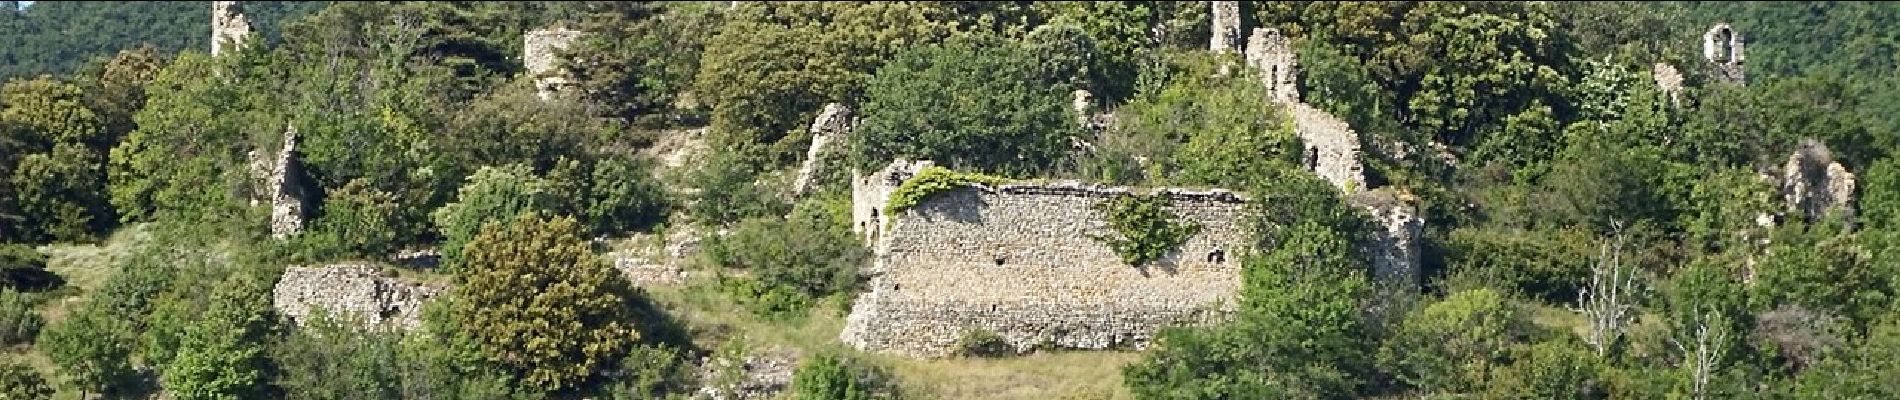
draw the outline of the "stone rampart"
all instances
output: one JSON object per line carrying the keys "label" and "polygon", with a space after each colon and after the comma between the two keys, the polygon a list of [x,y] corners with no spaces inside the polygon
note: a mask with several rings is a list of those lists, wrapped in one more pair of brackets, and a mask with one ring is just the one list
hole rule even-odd
{"label": "stone rampart", "polygon": [[1142,268],[1131,266],[1094,236],[1115,234],[1096,204],[1130,190],[1064,182],[1032,185],[968,186],[935,194],[895,216],[876,241],[877,255],[869,290],[857,300],[842,336],[843,342],[862,349],[920,356],[941,356],[954,352],[958,339],[974,328],[998,334],[1019,350],[1042,346],[1089,349],[1144,346],[1158,329],[1169,324],[1210,322],[1226,318],[1233,308],[1240,284],[1240,259],[1253,250],[1244,227],[1245,199],[1233,192],[1162,190],[1154,193],[1172,199],[1168,208],[1176,221],[1197,223],[1202,229],[1165,258]]}
{"label": "stone rampart", "polygon": [[351,319],[367,327],[414,329],[421,325],[421,309],[424,304],[442,293],[446,289],[440,286],[408,281],[384,275],[378,266],[363,264],[344,264],[327,266],[287,268],[273,290],[273,304],[276,310],[295,324],[302,324],[316,309],[321,309],[334,318]]}

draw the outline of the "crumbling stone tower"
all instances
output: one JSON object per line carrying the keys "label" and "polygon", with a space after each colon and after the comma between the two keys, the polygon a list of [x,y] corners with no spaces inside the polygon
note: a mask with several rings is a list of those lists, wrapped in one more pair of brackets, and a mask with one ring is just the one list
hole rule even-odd
{"label": "crumbling stone tower", "polygon": [[1297,75],[1297,60],[1289,40],[1276,29],[1270,28],[1255,28],[1249,38],[1246,53],[1247,64],[1260,71],[1263,83],[1276,101],[1283,102],[1299,102],[1299,95],[1295,82]]}
{"label": "crumbling stone tower", "polygon": [[251,25],[243,14],[241,5],[235,1],[213,1],[212,6],[212,39],[211,54],[215,56],[220,54],[227,48],[234,49],[242,45],[252,32]]}
{"label": "crumbling stone tower", "polygon": [[1211,1],[1211,10],[1212,32],[1210,46],[1210,51],[1220,54],[1239,50],[1242,44],[1242,19],[1240,1]]}
{"label": "crumbling stone tower", "polygon": [[1704,51],[1704,57],[1709,63],[1713,70],[1713,76],[1722,81],[1735,84],[1745,84],[1744,63],[1744,40],[1743,36],[1726,23],[1718,23],[1703,35]]}
{"label": "crumbling stone tower", "polygon": [[1653,65],[1652,74],[1658,89],[1668,97],[1672,106],[1680,106],[1680,99],[1684,86],[1684,78],[1680,71],[1670,64],[1659,62]]}
{"label": "crumbling stone tower", "polygon": [[566,70],[559,68],[558,53],[570,47],[576,39],[582,36],[584,32],[558,27],[531,31],[524,34],[523,55],[525,68],[530,76],[534,78],[537,94],[544,101],[550,99],[556,93],[571,85],[571,81]]}

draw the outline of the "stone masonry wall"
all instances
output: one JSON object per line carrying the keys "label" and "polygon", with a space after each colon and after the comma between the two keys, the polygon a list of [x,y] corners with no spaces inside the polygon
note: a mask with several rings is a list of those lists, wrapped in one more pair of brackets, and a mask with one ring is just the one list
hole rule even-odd
{"label": "stone masonry wall", "polygon": [[1095,204],[1128,190],[1066,182],[1046,185],[970,186],[936,194],[898,215],[878,242],[870,289],[857,300],[840,339],[860,349],[920,356],[943,356],[953,351],[959,338],[972,328],[996,332],[1019,350],[1046,345],[1065,348],[1094,349],[1144,346],[1159,327],[1178,323],[1204,323],[1225,319],[1233,308],[1240,284],[1240,261],[1251,248],[1242,226],[1245,199],[1229,191],[1163,191],[1177,220],[1195,222],[1203,228],[1169,256],[1149,267],[1129,267],[1114,251],[1090,236],[1114,234]]}
{"label": "stone masonry wall", "polygon": [[420,326],[420,310],[423,305],[443,292],[445,288],[384,276],[380,267],[364,264],[344,264],[318,267],[289,267],[273,289],[273,304],[276,310],[294,323],[300,324],[317,309],[322,309],[335,318],[355,318],[366,327],[414,329]]}

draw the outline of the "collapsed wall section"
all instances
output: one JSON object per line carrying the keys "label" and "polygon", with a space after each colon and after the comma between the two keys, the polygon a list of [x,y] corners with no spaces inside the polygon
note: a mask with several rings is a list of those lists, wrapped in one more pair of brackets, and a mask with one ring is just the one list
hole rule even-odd
{"label": "collapsed wall section", "polygon": [[421,325],[421,307],[445,291],[444,287],[409,281],[384,275],[379,267],[366,264],[344,264],[328,266],[287,268],[273,290],[273,307],[294,324],[301,325],[319,309],[334,318],[354,321],[364,327],[376,328],[415,329]]}
{"label": "collapsed wall section", "polygon": [[1043,346],[1083,349],[1144,347],[1158,329],[1170,324],[1214,322],[1231,314],[1240,286],[1240,260],[1253,249],[1243,228],[1246,201],[1236,194],[1219,190],[1196,192],[1163,190],[1157,193],[1172,200],[1167,208],[1177,221],[1200,225],[1200,231],[1161,260],[1141,268],[1128,265],[1111,248],[1092,237],[1115,234],[1097,204],[1129,190],[1069,182],[1046,185],[967,186],[932,195],[912,208],[896,214],[875,246],[878,250],[869,290],[856,301],[840,339],[860,349],[920,356],[943,356],[955,351],[958,340],[971,330],[991,331],[1019,350]]}

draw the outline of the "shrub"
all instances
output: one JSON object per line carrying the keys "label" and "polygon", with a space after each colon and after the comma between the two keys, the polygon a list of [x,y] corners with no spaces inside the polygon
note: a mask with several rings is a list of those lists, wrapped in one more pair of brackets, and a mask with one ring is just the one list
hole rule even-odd
{"label": "shrub", "polygon": [[895,398],[896,394],[888,373],[884,370],[836,355],[824,354],[804,363],[794,373],[791,388],[794,400],[862,400]]}
{"label": "shrub", "polygon": [[50,399],[54,393],[39,374],[30,367],[17,361],[9,360],[0,362],[0,398],[25,400],[34,399]]}
{"label": "shrub", "polygon": [[44,322],[42,318],[33,309],[33,302],[27,294],[14,290],[8,290],[0,289],[0,344],[11,345],[31,342],[37,335]]}
{"label": "shrub", "polygon": [[864,124],[849,137],[855,166],[869,168],[894,158],[929,159],[948,165],[1010,173],[1027,173],[1047,169],[1069,151],[1069,137],[1081,132],[1069,108],[1070,87],[1048,83],[1042,76],[1044,65],[1028,47],[1005,39],[982,35],[954,39],[942,45],[915,47],[899,56],[874,74],[865,91]]}
{"label": "shrub", "polygon": [[916,175],[905,181],[891,194],[886,207],[886,215],[893,215],[917,204],[930,195],[973,184],[995,185],[1009,182],[1010,179],[986,174],[958,172],[945,168],[932,166],[919,171]]}
{"label": "shrub", "polygon": [[857,267],[869,255],[849,231],[846,203],[841,199],[806,201],[787,218],[765,217],[750,219],[739,224],[730,235],[711,240],[707,249],[712,261],[721,267],[744,270],[749,277],[720,277],[721,289],[760,315],[773,316],[795,315],[809,308],[819,298],[854,290],[858,283]]}
{"label": "shrub", "polygon": [[1165,208],[1166,198],[1159,195],[1123,195],[1101,202],[1095,206],[1097,210],[1106,214],[1111,226],[1121,237],[1099,235],[1092,237],[1108,245],[1130,265],[1140,267],[1160,259],[1168,253],[1185,242],[1200,230],[1200,226],[1191,222],[1176,222]]}
{"label": "shrub", "polygon": [[538,177],[524,163],[500,167],[483,167],[467,179],[467,183],[459,189],[456,202],[445,205],[432,213],[432,217],[445,239],[442,244],[442,253],[447,265],[452,269],[458,269],[463,245],[472,239],[486,223],[507,219],[526,212],[557,210],[557,199],[549,195],[551,183]]}
{"label": "shrub", "polygon": [[956,346],[961,355],[975,357],[994,357],[1014,354],[1016,350],[1006,339],[994,332],[979,328],[973,328],[965,331],[958,341]]}
{"label": "shrub", "polygon": [[611,156],[597,162],[594,166],[587,204],[582,212],[596,234],[606,234],[648,227],[664,219],[669,207],[666,190],[652,176],[647,162],[625,156]]}

